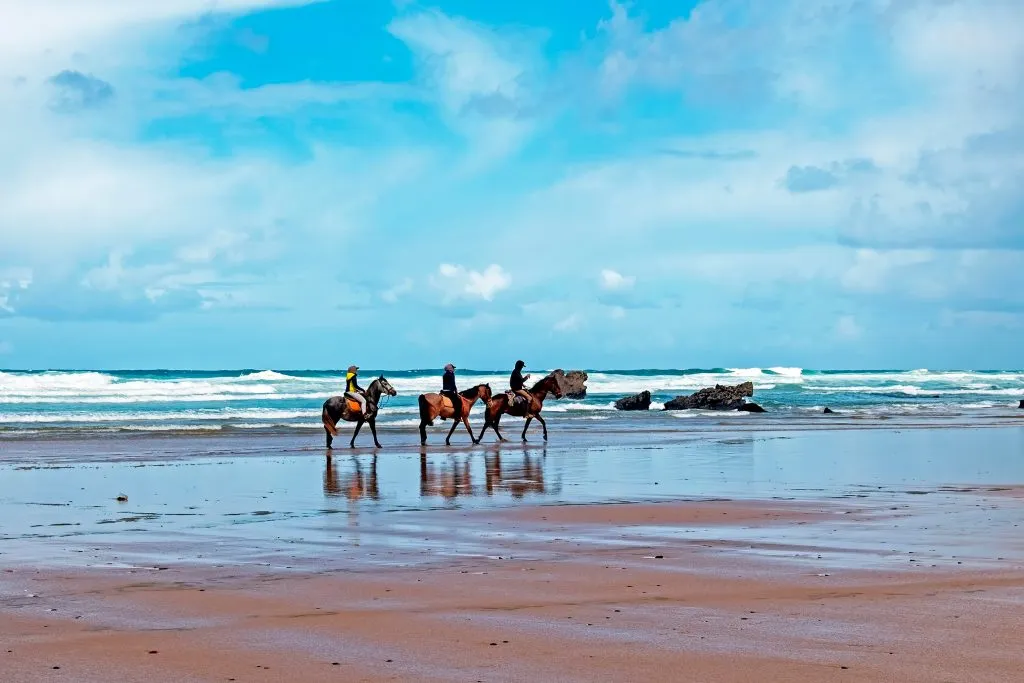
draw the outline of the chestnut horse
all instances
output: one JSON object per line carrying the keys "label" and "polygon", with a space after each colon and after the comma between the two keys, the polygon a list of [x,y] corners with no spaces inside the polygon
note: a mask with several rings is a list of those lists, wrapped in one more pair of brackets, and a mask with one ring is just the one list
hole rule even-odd
{"label": "chestnut horse", "polygon": [[485,423],[477,440],[478,444],[489,426],[493,429],[499,440],[505,441],[499,430],[499,425],[501,417],[506,414],[517,417],[525,417],[526,420],[522,434],[522,440],[526,441],[526,434],[531,422],[535,418],[540,422],[543,428],[543,437],[546,442],[548,437],[545,420],[540,415],[545,399],[549,393],[553,393],[556,399],[561,399],[563,395],[561,379],[562,371],[555,371],[539,381],[527,392],[532,396],[529,404],[523,401],[515,401],[510,405],[508,394],[500,394],[492,399],[485,410]]}
{"label": "chestnut horse", "polygon": [[[419,394],[419,404],[421,445],[427,443],[426,426],[432,426],[435,418],[449,419],[454,417],[454,407],[450,399],[438,393]],[[473,444],[479,441],[473,437],[473,432],[467,420],[472,407],[479,398],[486,404],[490,403],[492,396],[491,387],[487,384],[481,384],[459,393],[461,401],[461,421],[465,426]],[[450,447],[450,440],[460,421],[453,421],[451,428],[446,439],[446,445]]]}
{"label": "chestnut horse", "polygon": [[357,423],[349,447],[354,448],[354,442],[364,422],[369,423],[376,449],[382,447],[377,438],[375,422],[379,409],[379,401],[383,393],[393,397],[398,393],[382,375],[369,384],[365,392],[367,407],[366,416],[361,412],[357,403],[343,396],[334,396],[325,401],[322,412],[322,420],[326,433],[326,445],[328,449],[332,448],[333,438],[339,434],[336,425],[338,421],[343,420]]}

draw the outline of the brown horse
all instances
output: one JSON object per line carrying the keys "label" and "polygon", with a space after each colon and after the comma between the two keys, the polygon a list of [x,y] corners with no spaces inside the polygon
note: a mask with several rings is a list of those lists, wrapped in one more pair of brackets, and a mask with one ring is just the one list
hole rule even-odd
{"label": "brown horse", "polygon": [[553,393],[556,399],[561,399],[563,395],[561,378],[563,374],[560,370],[556,370],[535,384],[533,388],[528,391],[531,396],[529,403],[516,401],[510,405],[508,394],[501,394],[491,400],[485,412],[485,423],[476,442],[479,443],[488,427],[493,429],[499,440],[505,441],[499,430],[499,425],[501,417],[506,414],[518,417],[525,417],[526,420],[522,434],[522,440],[526,441],[526,434],[531,422],[535,418],[540,422],[543,428],[543,437],[546,442],[548,437],[546,423],[540,414],[545,399],[549,393]]}
{"label": "brown horse", "polygon": [[372,381],[365,391],[365,397],[367,404],[367,413],[364,417],[357,403],[343,396],[334,396],[325,401],[322,412],[322,420],[326,433],[326,447],[331,450],[334,437],[338,435],[336,424],[341,420],[357,423],[349,447],[354,448],[354,442],[364,422],[369,423],[376,448],[382,447],[377,438],[375,422],[379,409],[379,402],[383,393],[394,397],[397,393],[387,380],[382,376]]}
{"label": "brown horse", "polygon": [[[453,418],[455,414],[452,402],[449,398],[437,393],[419,394],[419,404],[421,444],[426,444],[427,440],[426,427],[433,425],[433,421],[439,417],[443,419]],[[461,404],[461,421],[465,426],[474,445],[479,441],[473,438],[473,433],[468,421],[469,412],[477,400],[481,400],[488,405],[493,397],[489,384],[481,384],[470,389],[460,392]],[[450,440],[459,422],[454,420],[446,439],[446,445],[450,446]]]}

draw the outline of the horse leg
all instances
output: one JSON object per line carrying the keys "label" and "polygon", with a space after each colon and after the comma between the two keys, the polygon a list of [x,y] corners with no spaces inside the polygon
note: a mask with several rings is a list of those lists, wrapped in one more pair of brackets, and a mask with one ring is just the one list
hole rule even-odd
{"label": "horse leg", "polygon": [[453,420],[451,427],[446,438],[446,446],[450,446],[450,439],[458,425],[458,421]]}
{"label": "horse leg", "polygon": [[533,420],[533,416],[527,415],[526,420],[522,434],[522,441],[527,441],[526,434],[532,420]]}
{"label": "horse leg", "polygon": [[484,421],[484,425],[483,425],[479,436],[476,440],[476,443],[480,443],[484,434],[484,433],[489,425],[489,422],[486,414],[485,413]]}
{"label": "horse leg", "polygon": [[464,416],[462,420],[465,426],[473,444],[476,444],[477,442],[473,437],[473,432],[469,424],[468,420],[468,416]]}
{"label": "horse leg", "polygon": [[355,448],[355,440],[364,422],[364,419],[360,418],[357,423],[350,443],[350,448]]}
{"label": "horse leg", "polygon": [[427,437],[426,428],[427,423],[423,421],[421,417],[421,422],[419,428],[421,439],[421,445],[426,445],[427,441]]}
{"label": "horse leg", "polygon": [[330,450],[332,447],[333,438],[329,429],[325,426],[326,440],[326,448]]}
{"label": "horse leg", "polygon": [[377,436],[375,425],[375,418],[369,419],[369,423],[373,437],[374,443],[376,448],[382,448],[382,446],[379,442]]}
{"label": "horse leg", "polygon": [[495,420],[492,426],[495,432],[498,437],[499,441],[506,441],[506,439],[500,434],[499,427],[501,416],[500,414]]}
{"label": "horse leg", "polygon": [[548,441],[548,437],[545,420],[538,414],[536,418],[541,424],[543,428],[543,437],[544,441]]}

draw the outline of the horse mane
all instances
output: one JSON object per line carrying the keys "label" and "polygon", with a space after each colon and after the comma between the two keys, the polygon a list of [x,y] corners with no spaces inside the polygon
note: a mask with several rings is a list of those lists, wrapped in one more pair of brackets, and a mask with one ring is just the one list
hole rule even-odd
{"label": "horse mane", "polygon": [[553,377],[553,373],[548,375],[547,375],[534,384],[532,388],[528,391],[531,393],[537,390],[540,386],[540,385],[544,383]]}
{"label": "horse mane", "polygon": [[481,385],[477,385],[469,389],[464,390],[459,392],[460,396],[467,398],[473,398],[478,391],[478,387]]}

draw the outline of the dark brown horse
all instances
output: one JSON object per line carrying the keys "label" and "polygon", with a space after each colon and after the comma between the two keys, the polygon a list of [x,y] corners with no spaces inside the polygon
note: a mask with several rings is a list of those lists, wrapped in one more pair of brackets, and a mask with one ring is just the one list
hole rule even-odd
{"label": "dark brown horse", "polygon": [[491,399],[485,411],[485,423],[477,440],[478,444],[489,426],[493,429],[499,440],[505,441],[499,430],[500,419],[505,414],[517,417],[525,417],[526,420],[522,434],[522,440],[526,441],[526,434],[531,422],[535,418],[540,422],[543,428],[543,437],[546,442],[548,437],[545,420],[540,415],[545,399],[549,393],[554,394],[556,399],[561,399],[563,395],[561,379],[562,375],[561,371],[555,371],[539,381],[528,391],[532,398],[528,403],[524,401],[516,401],[511,403],[507,394],[501,394]]}
{"label": "dark brown horse", "polygon": [[375,422],[379,409],[379,401],[383,393],[393,397],[398,393],[382,375],[369,384],[365,392],[365,397],[367,404],[367,411],[365,415],[361,412],[357,403],[343,396],[333,396],[323,403],[322,419],[326,434],[326,445],[328,449],[332,448],[333,438],[339,434],[336,425],[340,420],[357,423],[349,447],[354,448],[354,442],[364,422],[369,423],[376,448],[382,447],[377,438]]}
{"label": "dark brown horse", "polygon": [[[426,444],[427,440],[426,426],[432,426],[435,418],[450,419],[455,416],[454,405],[449,398],[438,393],[419,394],[419,407],[421,444]],[[490,403],[492,396],[491,387],[487,384],[481,384],[470,389],[460,392],[461,405],[460,420],[454,421],[446,439],[446,445],[450,445],[450,440],[460,421],[464,424],[474,444],[478,443],[468,422],[468,417],[472,407],[478,399],[486,404]]]}

